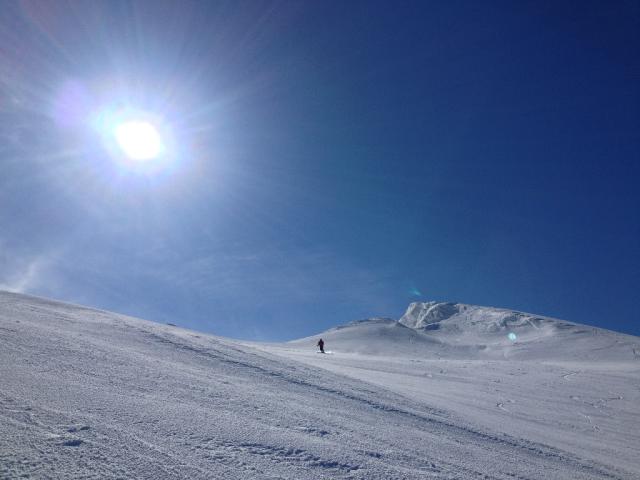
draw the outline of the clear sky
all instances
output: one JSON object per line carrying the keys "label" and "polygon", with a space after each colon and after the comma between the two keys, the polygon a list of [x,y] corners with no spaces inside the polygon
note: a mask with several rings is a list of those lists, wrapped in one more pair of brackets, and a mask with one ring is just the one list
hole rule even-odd
{"label": "clear sky", "polygon": [[[399,317],[411,301],[437,300],[506,307],[639,334],[640,239],[640,4],[632,1],[530,2],[354,2],[164,2],[86,2],[15,1],[3,4],[0,20],[0,284],[2,288],[61,299],[238,338],[280,340],[309,335],[347,321],[374,316]],[[142,161],[129,158],[113,132],[128,122],[151,124],[161,138],[160,155]]]}

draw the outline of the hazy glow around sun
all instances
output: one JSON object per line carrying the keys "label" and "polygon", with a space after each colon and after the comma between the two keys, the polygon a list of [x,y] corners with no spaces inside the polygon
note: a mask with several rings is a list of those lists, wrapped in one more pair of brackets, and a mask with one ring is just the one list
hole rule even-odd
{"label": "hazy glow around sun", "polygon": [[126,156],[134,160],[150,160],[159,156],[162,152],[164,148],[163,142],[160,134],[154,125],[145,121],[132,120],[120,123],[116,126],[114,132],[116,140],[118,144]]}

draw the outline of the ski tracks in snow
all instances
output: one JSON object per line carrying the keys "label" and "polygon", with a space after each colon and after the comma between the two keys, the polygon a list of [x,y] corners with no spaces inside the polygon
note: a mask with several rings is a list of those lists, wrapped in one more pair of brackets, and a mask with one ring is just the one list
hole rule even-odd
{"label": "ski tracks in snow", "polygon": [[[360,404],[360,408],[380,411],[392,417],[385,421],[402,421],[421,433],[422,441],[429,440],[440,447],[447,445],[447,454],[425,465],[421,455],[412,458],[406,451],[402,456],[404,462],[396,458],[395,463],[406,469],[416,468],[422,471],[426,468],[433,473],[465,474],[480,475],[482,474],[469,466],[460,465],[459,457],[450,455],[456,449],[461,456],[470,453],[463,450],[488,452],[503,459],[498,462],[506,467],[505,459],[510,459],[521,468],[527,464],[527,471],[536,472],[547,471],[551,479],[564,469],[566,474],[580,472],[581,478],[629,478],[622,472],[615,472],[552,447],[503,434],[486,432],[462,423],[445,412],[422,404],[416,405],[407,399],[364,383],[325,372],[320,376],[317,371],[303,365],[283,366],[269,355],[235,347],[220,349],[188,346],[178,340],[152,334],[161,342],[174,343],[178,348],[214,358],[240,369],[245,369],[312,391],[312,395],[329,395],[350,403]],[[497,478],[509,478],[516,474],[508,468],[496,470]],[[348,468],[351,473],[360,468],[352,464]],[[508,412],[503,403],[499,403],[498,407]],[[434,449],[432,444],[429,450],[433,459]],[[328,388],[327,381],[333,386]],[[265,451],[265,446],[258,450]]]}

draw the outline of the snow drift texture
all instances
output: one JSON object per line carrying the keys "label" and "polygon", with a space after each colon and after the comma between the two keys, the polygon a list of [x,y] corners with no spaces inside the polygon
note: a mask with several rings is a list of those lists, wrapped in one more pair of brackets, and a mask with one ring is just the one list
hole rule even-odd
{"label": "snow drift texture", "polygon": [[[297,479],[539,478],[630,479],[640,475],[640,425],[638,419],[640,383],[637,338],[514,312],[453,304],[413,304],[401,321],[378,319],[358,322],[323,333],[333,356],[314,353],[314,338],[286,344],[249,344],[87,308],[0,291],[0,478]],[[515,343],[504,336],[512,331],[519,335]]]}

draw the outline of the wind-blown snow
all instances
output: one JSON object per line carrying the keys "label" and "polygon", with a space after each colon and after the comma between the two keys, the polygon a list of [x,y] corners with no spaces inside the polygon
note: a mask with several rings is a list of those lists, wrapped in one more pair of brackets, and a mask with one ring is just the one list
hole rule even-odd
{"label": "wind-blown snow", "polygon": [[[62,478],[315,479],[532,478],[631,479],[640,475],[639,360],[623,354],[624,348],[632,349],[638,339],[601,330],[583,334],[554,323],[545,335],[531,336],[521,344],[498,341],[501,330],[486,333],[481,342],[472,342],[473,334],[458,331],[442,324],[438,330],[424,331],[419,324],[376,319],[322,333],[333,356],[314,353],[315,338],[288,344],[265,345],[240,342],[96,310],[0,291],[0,478]],[[558,353],[550,363],[531,357],[544,349],[544,339],[574,336],[582,346],[596,345],[603,350],[587,353],[574,349],[564,361]],[[501,345],[511,353],[497,355]],[[362,350],[361,343],[376,347]],[[461,312],[438,321],[445,322]]]}

